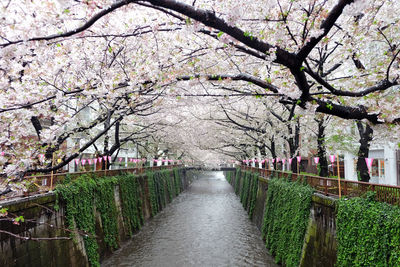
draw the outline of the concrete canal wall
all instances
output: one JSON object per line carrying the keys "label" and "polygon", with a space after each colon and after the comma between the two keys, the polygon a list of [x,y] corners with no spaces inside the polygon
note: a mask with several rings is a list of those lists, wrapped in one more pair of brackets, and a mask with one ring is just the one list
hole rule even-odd
{"label": "concrete canal wall", "polygon": [[[24,216],[24,221],[17,225],[10,221],[0,219],[0,230],[10,233],[0,233],[0,266],[86,266],[90,265],[98,266],[100,261],[109,255],[123,243],[131,238],[132,233],[136,232],[143,224],[172,201],[174,197],[187,188],[194,176],[183,169],[169,171],[163,177],[153,172],[151,181],[147,175],[131,177],[136,180],[138,199],[132,201],[140,206],[128,209],[126,197],[123,193],[129,177],[123,185],[117,177],[112,181],[113,199],[110,204],[104,205],[98,200],[91,200],[85,196],[87,191],[74,192],[74,201],[70,207],[60,194],[51,193],[14,200],[0,202],[1,208],[6,208],[9,216]],[[81,207],[92,207],[88,212],[90,216],[83,216]],[[94,184],[92,191],[101,190],[102,183],[98,182],[98,184]],[[56,240],[50,238],[57,237],[71,238],[71,232],[71,228],[73,239],[64,239]],[[49,238],[49,240],[36,241],[35,238]],[[89,243],[91,235],[96,242]],[[89,199],[93,205],[83,203]],[[103,192],[98,192],[93,196],[98,196]],[[117,233],[109,233],[113,228]],[[110,218],[109,214],[114,214],[114,218]],[[79,196],[83,199],[80,203]],[[81,230],[76,230],[79,225]],[[92,230],[94,235],[89,234]],[[137,219],[136,223],[132,218]],[[23,236],[23,239],[16,236]]]}
{"label": "concrete canal wall", "polygon": [[[325,266],[323,267],[335,266],[337,250],[336,229],[336,214],[335,210],[336,204],[336,200],[326,196],[314,193],[312,198],[309,217],[306,228],[304,242],[302,246],[299,262],[299,266],[309,267],[316,266]],[[256,225],[260,231],[262,231],[266,207],[266,202],[268,186],[268,180],[257,176],[257,191],[254,196],[255,200],[254,211],[250,214],[250,218]],[[236,172],[232,171],[229,174],[226,172],[227,179],[235,189],[235,191],[241,198],[242,204],[245,199],[244,193],[249,187],[243,178],[246,177],[244,173],[238,178]],[[249,204],[245,205],[245,207],[249,213]]]}

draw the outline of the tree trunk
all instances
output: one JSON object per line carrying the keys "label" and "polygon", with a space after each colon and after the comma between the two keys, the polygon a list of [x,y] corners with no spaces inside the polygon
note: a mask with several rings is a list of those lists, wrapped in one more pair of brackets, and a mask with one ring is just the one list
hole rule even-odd
{"label": "tree trunk", "polygon": [[367,123],[365,129],[361,121],[357,121],[357,126],[359,131],[360,137],[360,145],[358,153],[357,170],[358,177],[360,181],[367,182],[369,182],[370,178],[370,177],[366,163],[365,158],[367,158],[369,153],[370,141],[372,141],[373,131],[373,130]]}
{"label": "tree trunk", "polygon": [[[298,153],[297,151],[299,147],[300,139],[300,127],[299,120],[298,120],[294,130],[294,136],[287,139],[287,141],[289,145],[289,149],[290,157],[293,159],[291,165],[291,170],[293,173],[297,173],[297,163],[298,165],[297,159]],[[290,125],[289,127],[289,131],[290,135],[292,135],[293,129]]]}
{"label": "tree trunk", "polygon": [[317,139],[318,147],[319,167],[319,171],[318,175],[323,177],[327,177],[328,175],[328,163],[326,155],[325,140],[325,132],[324,119],[320,119],[322,120],[318,120],[318,134]]}

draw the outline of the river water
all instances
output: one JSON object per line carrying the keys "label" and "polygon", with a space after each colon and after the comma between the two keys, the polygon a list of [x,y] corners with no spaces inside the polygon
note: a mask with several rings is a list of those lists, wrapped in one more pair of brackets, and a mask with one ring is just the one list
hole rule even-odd
{"label": "river water", "polygon": [[150,266],[154,267],[185,266],[277,266],[271,256],[267,253],[259,231],[249,219],[233,189],[225,179],[222,172],[203,172],[198,175],[199,179],[195,180],[190,187],[163,210],[147,223],[133,239],[112,255],[112,257],[103,262],[101,266]]}

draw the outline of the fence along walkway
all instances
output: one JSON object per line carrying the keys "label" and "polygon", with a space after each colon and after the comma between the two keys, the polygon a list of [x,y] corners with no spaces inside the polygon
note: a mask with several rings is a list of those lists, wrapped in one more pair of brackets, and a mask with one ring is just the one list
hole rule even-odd
{"label": "fence along walkway", "polygon": [[[148,171],[155,171],[163,169],[170,169],[183,166],[181,165],[161,165],[163,166],[144,167],[126,168],[107,170],[88,171],[82,172],[67,172],[51,174],[42,175],[42,174],[26,177],[23,179],[27,181],[28,187],[28,192],[25,192],[25,196],[41,193],[47,192],[53,189],[56,185],[64,180],[68,175],[70,179],[75,179],[83,175],[94,175],[98,177],[109,176],[116,176],[125,173],[142,174]],[[30,192],[29,188],[31,185],[35,190]],[[16,195],[12,197],[18,197],[22,195]]]}
{"label": "fence along walkway", "polygon": [[[276,177],[290,179],[291,181],[295,181],[299,180],[304,181],[312,187],[318,192],[327,195],[338,197],[339,195],[339,185],[338,180],[339,179],[308,175],[272,170],[263,169],[241,165],[241,169],[244,170],[259,173],[261,177],[268,179],[273,176]],[[400,206],[400,186],[383,185],[364,182],[353,181],[340,179],[341,196],[354,197],[363,196],[367,191],[372,191],[376,192],[376,200],[379,201]]]}

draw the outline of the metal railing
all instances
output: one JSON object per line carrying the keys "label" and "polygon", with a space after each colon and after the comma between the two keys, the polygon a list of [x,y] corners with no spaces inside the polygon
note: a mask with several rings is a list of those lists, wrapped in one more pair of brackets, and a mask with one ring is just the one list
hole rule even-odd
{"label": "metal railing", "polygon": [[170,169],[182,166],[183,165],[161,165],[163,166],[144,167],[126,168],[107,170],[88,171],[82,172],[75,172],[71,173],[67,172],[62,173],[48,174],[44,175],[42,174],[26,177],[24,179],[26,182],[37,189],[30,193],[29,191],[24,194],[25,196],[33,194],[41,193],[46,192],[51,190],[58,184],[68,177],[72,180],[77,178],[83,175],[93,175],[97,177],[111,176],[115,176],[120,175],[124,173],[141,174],[145,173],[148,171],[157,171],[163,169]]}
{"label": "metal railing", "polygon": [[[241,169],[244,170],[259,173],[260,176],[268,179],[273,176],[280,178],[290,178],[291,181],[295,181],[300,180],[305,182],[315,189],[317,192],[326,195],[339,197],[339,184],[337,178],[329,178],[317,176],[272,170],[263,169],[241,165]],[[376,192],[376,200],[378,201],[396,205],[400,205],[400,186],[395,186],[378,184],[340,179],[340,186],[341,196],[354,197],[363,196],[367,191],[372,191]]]}

